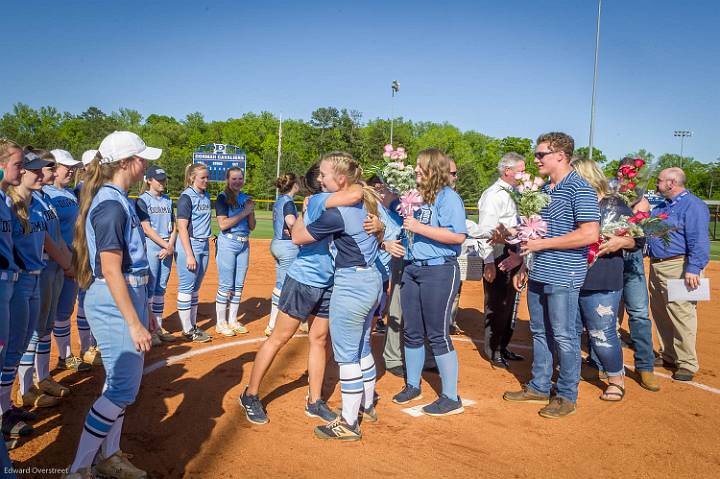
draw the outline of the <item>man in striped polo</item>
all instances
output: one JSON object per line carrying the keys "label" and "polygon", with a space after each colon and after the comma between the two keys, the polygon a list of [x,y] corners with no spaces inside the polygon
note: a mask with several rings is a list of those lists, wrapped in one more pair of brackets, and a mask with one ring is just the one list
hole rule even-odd
{"label": "man in striped polo", "polygon": [[[527,298],[533,342],[532,380],[521,391],[504,393],[504,399],[508,401],[545,404],[538,414],[547,418],[559,418],[575,413],[581,363],[580,346],[580,332],[576,324],[579,292],[587,272],[587,246],[598,240],[600,214],[596,192],[588,183],[573,171],[570,162],[574,149],[574,139],[565,133],[553,132],[539,136],[534,156],[541,175],[549,177],[550,181],[542,190],[551,196],[551,203],[540,212],[549,227],[545,238],[529,241],[522,246],[523,254],[533,253],[534,257],[530,268]],[[550,393],[552,383],[554,351],[558,357],[560,369],[557,385],[557,394],[551,398]],[[529,274],[523,269],[515,278],[516,283],[525,281]]]}

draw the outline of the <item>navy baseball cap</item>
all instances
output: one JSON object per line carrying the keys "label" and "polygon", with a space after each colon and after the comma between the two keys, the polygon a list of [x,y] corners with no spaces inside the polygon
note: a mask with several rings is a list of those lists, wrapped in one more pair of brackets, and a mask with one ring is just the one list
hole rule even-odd
{"label": "navy baseball cap", "polygon": [[159,181],[164,181],[167,179],[167,175],[164,169],[156,165],[151,165],[147,170],[145,176],[148,179],[155,179]]}
{"label": "navy baseball cap", "polygon": [[54,166],[55,162],[43,159],[31,151],[25,149],[24,154],[24,159],[23,163],[22,168],[26,170],[39,170],[45,167]]}

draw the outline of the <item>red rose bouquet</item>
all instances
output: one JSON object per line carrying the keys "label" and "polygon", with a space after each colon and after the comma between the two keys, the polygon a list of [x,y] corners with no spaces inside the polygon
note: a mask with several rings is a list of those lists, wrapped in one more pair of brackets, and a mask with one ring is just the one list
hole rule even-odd
{"label": "red rose bouquet", "polygon": [[618,193],[625,201],[630,206],[638,197],[638,193],[636,189],[639,183],[646,173],[646,161],[637,157],[632,164],[627,164],[620,167],[619,172],[619,178]]}

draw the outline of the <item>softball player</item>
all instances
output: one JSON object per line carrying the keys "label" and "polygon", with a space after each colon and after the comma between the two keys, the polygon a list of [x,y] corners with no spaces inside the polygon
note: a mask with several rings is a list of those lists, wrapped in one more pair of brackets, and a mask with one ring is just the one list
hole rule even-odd
{"label": "softball player", "polygon": [[151,347],[151,336],[147,329],[149,322],[148,299],[149,266],[146,254],[145,237],[133,206],[127,197],[127,189],[142,178],[148,160],[157,160],[163,150],[147,147],[137,134],[127,132],[113,132],[102,141],[97,157],[87,168],[83,194],[81,198],[74,246],[76,251],[75,264],[79,286],[86,289],[85,306],[87,317],[103,354],[103,361],[106,377],[102,395],[95,402],[88,413],[75,458],[67,477],[76,478],[94,477],[90,469],[94,458],[101,448],[102,459],[95,468],[98,475],[114,477],[145,478],[146,473],[132,465],[119,447],[125,408],[134,402],[140,385],[144,353]]}
{"label": "softball player", "polygon": [[226,186],[224,191],[218,195],[215,205],[218,224],[221,231],[217,241],[216,256],[219,282],[216,297],[216,332],[226,337],[247,333],[247,328],[236,320],[248,266],[249,254],[249,235],[256,225],[253,202],[250,196],[241,191],[244,184],[244,173],[241,167],[232,167],[226,171]]}
{"label": "softball player", "polygon": [[[0,139],[0,367],[4,363],[9,337],[9,329],[11,320],[9,304],[14,292],[15,284],[18,278],[19,268],[16,263],[13,248],[13,216],[11,208],[11,203],[6,193],[9,188],[19,186],[24,172],[23,167],[24,159],[22,147],[13,141],[5,139]],[[33,419],[33,415],[15,407],[10,402],[10,409],[2,413],[2,431],[6,437],[14,438],[31,433],[33,429],[23,421]],[[0,467],[13,467],[7,452],[4,438],[0,445]]]}
{"label": "softball player", "polygon": [[32,432],[32,428],[22,423],[23,419],[19,415],[9,414],[5,416],[11,409],[11,392],[21,357],[26,350],[37,325],[40,304],[39,279],[45,264],[43,257],[43,247],[47,230],[46,206],[32,193],[42,188],[43,168],[54,163],[41,158],[29,150],[24,150],[23,172],[20,185],[8,188],[8,195],[12,201],[12,236],[15,260],[20,272],[9,303],[10,318],[8,338],[2,372],[0,376],[0,408],[3,414],[2,432],[11,435],[25,435]]}
{"label": "softball player", "polygon": [[162,327],[163,318],[165,293],[171,270],[177,233],[174,226],[175,222],[174,210],[172,200],[164,194],[167,177],[166,172],[158,166],[150,166],[146,172],[141,194],[136,203],[136,212],[141,222],[147,241],[147,255],[153,280],[150,290],[150,297],[151,309],[157,324],[157,329],[152,333],[153,339],[153,345],[158,345],[162,342],[173,342],[176,338]]}
{"label": "softball player", "polygon": [[425,357],[424,340],[428,340],[442,380],[442,393],[436,401],[422,408],[423,413],[434,416],[441,416],[460,413],[464,410],[457,392],[458,360],[449,333],[453,300],[457,294],[460,282],[459,267],[456,258],[466,237],[466,229],[464,205],[458,194],[450,187],[449,159],[437,149],[427,149],[420,152],[417,159],[416,173],[418,189],[424,200],[425,204],[415,212],[413,217],[405,218],[403,227],[413,235],[408,251],[409,261],[403,273],[401,299],[404,323],[404,346],[406,365],[406,387],[392,398],[395,403],[404,404],[421,397],[420,381]]}
{"label": "softball player", "polygon": [[[358,417],[362,407],[371,421],[378,420],[373,407],[375,380],[375,366],[370,346],[370,333],[373,314],[380,300],[382,281],[380,272],[375,265],[379,243],[378,236],[368,234],[362,226],[370,211],[377,216],[377,198],[373,190],[369,188],[364,191],[364,201],[352,206],[326,209],[316,220],[306,226],[300,222],[293,230],[293,242],[300,245],[331,238],[336,250],[334,280],[329,306],[330,319],[329,323],[330,333],[335,359],[339,365],[342,402],[342,416],[314,429],[316,436],[322,439],[357,440],[361,438]],[[357,162],[348,153],[334,152],[324,156],[320,165],[320,176],[324,189],[331,192],[346,190],[359,181],[362,171]]]}
{"label": "softball player", "polygon": [[209,239],[211,235],[211,203],[210,198],[206,190],[208,182],[208,170],[206,166],[201,164],[191,164],[186,167],[185,176],[186,189],[182,193],[178,201],[177,214],[177,224],[180,241],[176,261],[179,279],[177,307],[182,325],[184,337],[189,341],[198,342],[207,342],[211,340],[209,335],[196,326],[199,290],[208,265],[209,253]]}
{"label": "softball player", "polygon": [[273,206],[273,238],[270,245],[270,250],[275,260],[276,272],[276,282],[272,294],[272,303],[269,323],[265,331],[266,336],[270,336],[276,322],[278,311],[277,306],[284,281],[289,267],[295,259],[299,250],[298,246],[292,243],[290,234],[297,217],[297,209],[292,199],[299,192],[299,186],[295,174],[290,173],[277,178],[275,184],[278,189],[279,195]]}
{"label": "softball player", "polygon": [[[301,247],[296,259],[290,267],[279,300],[277,322],[269,338],[261,346],[256,355],[249,383],[239,400],[248,420],[256,424],[264,424],[269,421],[258,396],[262,379],[279,351],[295,333],[302,322],[312,317],[309,335],[310,348],[308,362],[309,389],[305,409],[307,416],[333,421],[337,416],[320,397],[325,371],[330,296],[332,289],[334,268],[329,249],[329,237],[320,241]],[[311,222],[317,219],[326,207],[355,204],[362,198],[362,191],[358,186],[355,191],[331,194],[321,192],[319,180],[319,165],[315,164],[305,175],[306,184],[309,191],[315,194],[310,198],[303,221]]]}

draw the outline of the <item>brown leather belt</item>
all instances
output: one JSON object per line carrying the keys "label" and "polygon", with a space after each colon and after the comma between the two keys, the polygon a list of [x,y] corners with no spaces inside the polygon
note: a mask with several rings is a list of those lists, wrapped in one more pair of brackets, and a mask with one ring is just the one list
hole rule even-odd
{"label": "brown leather belt", "polygon": [[669,261],[673,260],[682,259],[686,256],[682,255],[676,255],[666,258],[651,258],[651,263],[657,263]]}

